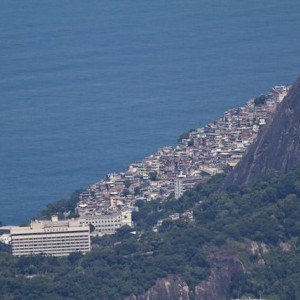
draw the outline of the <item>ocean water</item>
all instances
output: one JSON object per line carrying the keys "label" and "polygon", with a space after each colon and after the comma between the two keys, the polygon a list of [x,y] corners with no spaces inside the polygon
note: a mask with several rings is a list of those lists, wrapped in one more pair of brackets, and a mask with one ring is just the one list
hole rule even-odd
{"label": "ocean water", "polygon": [[0,220],[7,224],[23,223],[36,216],[47,203],[65,197],[78,188],[84,188],[102,178],[106,173],[125,169],[129,163],[143,158],[165,145],[174,145],[179,135],[191,128],[201,127],[221,115],[227,108],[241,106],[246,100],[269,90],[274,85],[292,83],[300,73],[299,48],[300,4],[298,0],[247,1],[243,0],[201,0],[195,1],[169,0],[136,1],[80,0],[0,0]]}

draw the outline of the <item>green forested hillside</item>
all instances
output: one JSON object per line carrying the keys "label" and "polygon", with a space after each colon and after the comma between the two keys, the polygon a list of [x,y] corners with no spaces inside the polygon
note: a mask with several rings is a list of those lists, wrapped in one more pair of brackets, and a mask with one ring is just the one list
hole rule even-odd
{"label": "green forested hillside", "polygon": [[[75,253],[66,258],[36,256],[18,258],[2,252],[0,258],[0,299],[121,299],[132,294],[139,294],[151,287],[158,278],[162,278],[169,274],[176,274],[186,281],[192,292],[195,285],[209,276],[210,268],[207,256],[210,249],[218,247],[223,251],[236,255],[243,263],[248,272],[241,274],[234,274],[227,299],[244,296],[262,296],[268,299],[300,299],[300,179],[300,168],[285,175],[271,174],[249,187],[230,187],[226,192],[219,192],[224,176],[216,176],[210,182],[200,185],[177,201],[171,198],[164,202],[139,203],[140,211],[134,215],[138,234],[132,234],[130,228],[123,227],[115,236],[107,236],[93,240],[93,251],[85,256]],[[192,208],[194,213],[194,220],[183,219],[172,221],[167,217],[175,212],[182,213]],[[157,233],[151,230],[152,226],[165,218]],[[261,251],[252,252],[250,244],[257,244]]]}

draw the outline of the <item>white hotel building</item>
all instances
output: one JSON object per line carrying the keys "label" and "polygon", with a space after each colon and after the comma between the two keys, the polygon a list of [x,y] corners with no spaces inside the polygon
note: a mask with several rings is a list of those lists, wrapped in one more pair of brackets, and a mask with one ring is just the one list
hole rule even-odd
{"label": "white hotel building", "polygon": [[18,256],[36,254],[41,254],[57,256],[61,256],[68,255],[73,252],[78,252],[85,253],[91,251],[90,232],[90,226],[80,224],[79,220],[74,219],[59,221],[55,215],[51,221],[38,220],[32,221],[30,226],[22,227],[18,226],[14,226],[10,228],[12,254]]}

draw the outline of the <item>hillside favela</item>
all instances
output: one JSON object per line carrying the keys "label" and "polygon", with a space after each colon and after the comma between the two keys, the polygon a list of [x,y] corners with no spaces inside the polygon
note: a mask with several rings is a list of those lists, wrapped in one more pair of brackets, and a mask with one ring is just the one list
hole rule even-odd
{"label": "hillside favela", "polygon": [[[181,135],[176,146],[167,146],[160,149],[154,154],[140,161],[130,164],[125,171],[107,174],[106,178],[93,184],[86,190],[79,194],[74,213],[65,210],[63,217],[67,220],[59,220],[57,216],[52,216],[52,220],[33,220],[30,226],[5,226],[1,228],[7,231],[0,237],[3,247],[14,255],[46,254],[59,256],[68,255],[73,252],[89,252],[91,248],[90,236],[101,236],[114,233],[123,226],[129,226],[132,230],[132,234],[137,234],[132,214],[140,209],[136,203],[156,201],[161,203],[171,198],[180,199],[186,191],[191,189],[198,184],[207,181],[210,177],[235,167],[249,147],[255,140],[260,131],[272,118],[278,106],[289,91],[289,86],[275,86],[267,93],[251,99],[242,107],[229,109],[218,119],[202,128],[192,129],[188,132]],[[189,209],[181,213],[170,214],[167,218],[161,219],[152,227],[152,231],[157,232],[165,220],[193,220],[193,210]],[[90,225],[92,229],[90,234]]]}
{"label": "hillside favela", "polygon": [[[250,100],[244,106],[227,110],[220,118],[202,128],[190,131],[180,136],[178,146],[167,146],[160,149],[154,154],[145,158],[141,161],[130,164],[124,172],[107,174],[106,178],[93,184],[84,192],[80,194],[80,200],[76,208],[82,224],[92,224],[95,229],[95,233],[100,235],[115,233],[116,229],[124,225],[135,226],[131,218],[132,212],[139,209],[135,206],[137,201],[149,201],[156,200],[163,201],[172,196],[179,199],[185,191],[215,175],[223,172],[227,168],[233,168],[256,138],[260,130],[272,116],[276,110],[277,105],[283,100],[289,90],[289,86],[275,86],[269,93]],[[170,219],[192,218],[193,212],[187,210],[184,214],[169,215]],[[162,220],[152,229],[157,230]]]}

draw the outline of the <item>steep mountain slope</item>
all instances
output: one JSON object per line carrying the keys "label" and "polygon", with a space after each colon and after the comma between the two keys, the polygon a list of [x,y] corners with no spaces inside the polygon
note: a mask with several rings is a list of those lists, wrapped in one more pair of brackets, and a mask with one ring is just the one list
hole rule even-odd
{"label": "steep mountain slope", "polygon": [[[132,234],[132,229],[124,227],[118,230],[117,234],[93,239],[93,250],[85,255],[74,253],[67,257],[33,256],[19,257],[0,251],[0,299],[32,300],[36,299],[47,300],[52,299],[67,300],[97,299],[110,300],[203,300],[232,299],[246,297],[280,300],[296,300],[300,298],[300,167],[286,174],[274,173],[249,186],[243,186],[224,192],[217,191],[225,176],[219,175],[187,192],[180,200],[170,199],[162,203],[155,201],[143,203],[136,215],[136,222],[142,229],[175,212],[182,213],[189,207],[193,207],[193,220],[181,219],[173,221],[165,220],[157,232],[143,229],[143,234]],[[153,217],[145,218],[145,214]]]}
{"label": "steep mountain slope", "polygon": [[265,175],[269,170],[273,169],[282,173],[286,173],[295,167],[300,164],[300,79],[299,77],[293,85],[288,94],[279,106],[272,121],[264,128],[254,144],[250,148],[249,150],[231,174],[226,181],[225,186],[246,184]]}

